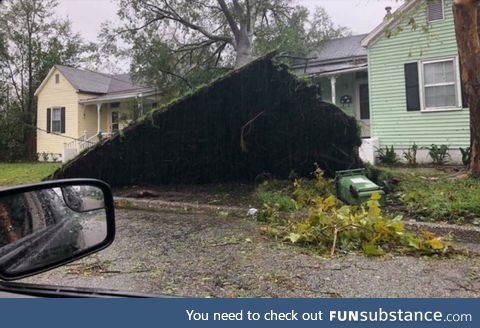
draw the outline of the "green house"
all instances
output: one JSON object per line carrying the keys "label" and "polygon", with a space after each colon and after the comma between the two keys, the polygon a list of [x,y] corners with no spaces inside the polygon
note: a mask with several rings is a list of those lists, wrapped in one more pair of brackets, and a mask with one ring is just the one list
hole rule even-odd
{"label": "green house", "polygon": [[[343,38],[329,41],[310,58],[299,60],[292,66],[295,74],[313,76],[321,86],[323,100],[332,102],[357,118],[362,128],[363,145],[360,149],[360,155],[366,161],[374,162],[375,150],[379,147],[394,146],[399,156],[414,143],[423,148],[418,151],[418,161],[429,162],[427,146],[444,144],[449,146],[452,162],[459,162],[461,157],[459,147],[468,147],[470,143],[469,132],[469,112],[467,103],[463,95],[453,18],[452,0],[411,0],[405,2],[393,15],[387,7],[386,19],[369,34]],[[327,61],[323,60],[325,56],[329,57]]]}

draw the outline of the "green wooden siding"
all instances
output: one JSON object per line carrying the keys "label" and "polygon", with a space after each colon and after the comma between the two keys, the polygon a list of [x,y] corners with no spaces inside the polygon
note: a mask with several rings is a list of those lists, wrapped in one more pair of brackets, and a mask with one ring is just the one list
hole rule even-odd
{"label": "green wooden siding", "polygon": [[[371,120],[373,136],[379,138],[380,146],[393,145],[397,148],[406,148],[414,142],[420,146],[429,146],[433,144],[446,144],[453,148],[469,146],[469,113],[468,109],[452,111],[422,112],[408,112],[406,108],[406,102],[404,68],[405,63],[440,57],[458,56],[454,30],[451,0],[445,0],[445,20],[433,22],[428,33],[424,32],[420,28],[414,31],[406,22],[408,22],[408,15],[402,24],[403,31],[390,38],[383,36],[368,49]],[[424,4],[412,13],[419,25],[426,23],[426,16],[425,5]]]}

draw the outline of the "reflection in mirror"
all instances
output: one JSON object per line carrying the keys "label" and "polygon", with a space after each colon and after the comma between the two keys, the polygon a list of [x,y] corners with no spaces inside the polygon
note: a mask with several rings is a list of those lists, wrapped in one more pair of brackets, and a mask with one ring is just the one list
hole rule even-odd
{"label": "reflection in mirror", "polygon": [[0,269],[4,272],[10,274],[17,274],[70,258],[76,254],[91,248],[103,242],[107,236],[106,212],[104,206],[104,196],[102,190],[93,186],[71,186],[60,188],[51,188],[5,196],[0,198]]}
{"label": "reflection in mirror", "polygon": [[104,197],[103,193],[100,189],[89,186],[70,186],[62,188],[62,194],[66,205],[72,210],[78,212],[86,212],[105,208],[104,207]]}

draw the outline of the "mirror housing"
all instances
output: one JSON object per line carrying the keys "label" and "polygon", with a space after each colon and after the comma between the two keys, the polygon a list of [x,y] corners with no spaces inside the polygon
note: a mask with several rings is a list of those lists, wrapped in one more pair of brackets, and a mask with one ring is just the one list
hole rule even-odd
{"label": "mirror housing", "polygon": [[93,179],[68,179],[45,182],[0,190],[0,278],[4,280],[16,280],[52,269],[99,251],[107,247],[113,242],[115,235],[114,203],[110,187],[102,181]]}

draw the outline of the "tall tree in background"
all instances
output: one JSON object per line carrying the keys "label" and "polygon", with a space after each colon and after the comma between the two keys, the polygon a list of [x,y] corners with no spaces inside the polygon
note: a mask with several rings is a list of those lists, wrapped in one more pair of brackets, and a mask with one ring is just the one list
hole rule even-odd
{"label": "tall tree in background", "polygon": [[456,35],[460,61],[461,65],[461,75],[468,101],[470,112],[470,168],[473,174],[480,177],[480,0],[454,0],[453,9]]}
{"label": "tall tree in background", "polygon": [[[206,1],[186,0],[136,0],[132,1],[118,0],[118,15],[122,23],[120,27],[105,26],[102,36],[104,48],[109,55],[123,55],[132,61],[131,70],[134,76],[152,85],[156,85],[168,95],[172,89],[178,94],[191,87],[207,81],[234,66],[239,67],[257,56],[277,48],[298,55],[305,55],[314,48],[319,46],[325,39],[345,34],[348,30],[334,25],[324,10],[320,8],[310,17],[308,10],[303,7],[295,7],[292,0],[210,0]],[[128,47],[126,51],[116,47],[119,36]]]}
{"label": "tall tree in background", "polygon": [[196,0],[120,0],[118,15],[125,23],[125,28],[130,31],[139,31],[153,25],[177,44],[177,49],[186,51],[203,48],[214,48],[214,54],[219,57],[226,50],[232,50],[236,68],[243,65],[251,60],[254,34],[258,28],[267,24],[288,18],[292,10],[291,0]]}
{"label": "tall tree in background", "polygon": [[25,147],[23,157],[27,159],[32,159],[36,151],[35,146],[36,105],[34,93],[52,65],[57,64],[78,65],[80,56],[85,49],[78,34],[72,33],[70,22],[56,19],[52,16],[58,3],[54,0],[4,0],[0,6],[0,33],[3,37],[3,52],[0,48],[0,80],[6,83],[10,92],[10,110],[16,112],[19,117],[19,122],[22,126],[15,127],[18,133],[23,133],[21,140]]}
{"label": "tall tree in background", "polygon": [[286,52],[295,56],[306,56],[313,51],[319,49],[325,41],[351,34],[350,30],[344,27],[335,25],[324,8],[318,6],[312,14],[304,6],[297,6],[292,11],[290,16],[283,20],[279,20],[267,25],[259,27],[255,34],[254,47],[254,54],[258,55],[277,49],[282,52]]}

